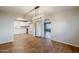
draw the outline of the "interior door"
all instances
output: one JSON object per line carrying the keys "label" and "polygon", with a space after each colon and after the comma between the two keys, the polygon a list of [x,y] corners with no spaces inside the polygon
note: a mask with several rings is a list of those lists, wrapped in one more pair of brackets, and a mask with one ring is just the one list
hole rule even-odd
{"label": "interior door", "polygon": [[51,38],[51,22],[45,22],[44,25],[44,34],[45,38]]}

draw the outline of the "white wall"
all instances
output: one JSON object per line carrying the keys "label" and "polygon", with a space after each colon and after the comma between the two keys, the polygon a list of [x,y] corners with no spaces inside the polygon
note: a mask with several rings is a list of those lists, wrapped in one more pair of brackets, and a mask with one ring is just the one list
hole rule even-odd
{"label": "white wall", "polygon": [[13,41],[13,28],[14,30],[13,26],[14,24],[13,23],[13,19],[7,16],[0,16],[0,44],[9,42]]}
{"label": "white wall", "polygon": [[38,21],[36,24],[36,36],[40,36],[39,37],[41,36],[42,29],[41,31],[42,24],[41,26],[41,21]]}
{"label": "white wall", "polygon": [[53,29],[52,32],[53,32],[52,37],[55,39],[52,39],[60,42],[63,42],[69,44],[77,46],[79,46],[79,8],[75,8],[75,9],[63,11],[55,14],[54,17],[54,23],[53,21],[54,26],[51,28]]}

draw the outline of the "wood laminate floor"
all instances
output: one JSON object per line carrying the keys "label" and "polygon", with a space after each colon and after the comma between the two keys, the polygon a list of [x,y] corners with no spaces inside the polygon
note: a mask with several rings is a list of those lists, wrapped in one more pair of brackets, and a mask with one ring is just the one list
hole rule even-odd
{"label": "wood laminate floor", "polygon": [[25,53],[66,53],[79,52],[79,47],[76,47],[68,45],[61,43],[50,40],[42,38],[36,37],[34,37],[30,35],[21,34],[23,35],[15,35],[14,38],[14,42],[12,42],[4,44],[0,44],[0,52],[3,53],[22,53],[20,52]]}

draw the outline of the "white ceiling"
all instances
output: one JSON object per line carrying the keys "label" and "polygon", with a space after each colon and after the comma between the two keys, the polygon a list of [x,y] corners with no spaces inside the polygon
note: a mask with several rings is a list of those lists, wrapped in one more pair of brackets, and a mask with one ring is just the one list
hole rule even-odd
{"label": "white ceiling", "polygon": [[[22,14],[26,13],[35,7],[36,6],[0,6],[0,11],[2,12],[15,13]],[[53,12],[54,12],[62,10],[70,9],[74,7],[70,6],[71,7],[67,6],[69,7],[65,6],[41,6],[40,9],[42,12],[50,12],[48,11]]]}
{"label": "white ceiling", "polygon": [[[34,9],[35,6],[0,6],[0,12],[4,12],[12,14],[16,14],[19,15],[17,14],[22,15],[29,12],[30,10]],[[49,13],[53,13],[65,10],[75,8],[72,6],[41,6],[37,12],[40,13],[44,14]],[[29,14],[30,17],[34,15],[34,12],[30,13],[32,14]]]}
{"label": "white ceiling", "polygon": [[42,7],[39,9],[43,12],[41,13],[56,13],[62,11],[68,10],[76,7],[72,6],[47,6],[49,7],[44,6],[46,7]]}
{"label": "white ceiling", "polygon": [[17,14],[24,14],[28,12],[30,10],[34,8],[34,6],[0,6],[0,12],[12,13]]}

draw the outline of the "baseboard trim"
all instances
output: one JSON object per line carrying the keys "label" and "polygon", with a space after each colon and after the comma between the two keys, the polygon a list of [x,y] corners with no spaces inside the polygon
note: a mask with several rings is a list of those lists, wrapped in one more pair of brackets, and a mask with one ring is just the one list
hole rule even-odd
{"label": "baseboard trim", "polygon": [[13,43],[14,42],[9,42],[1,44],[0,45],[1,46]]}
{"label": "baseboard trim", "polygon": [[54,41],[61,43],[72,46],[79,48],[79,46],[74,44],[69,43],[57,40],[51,40]]}
{"label": "baseboard trim", "polygon": [[8,41],[0,43],[0,45],[12,42],[15,40],[11,40],[9,41]]}

